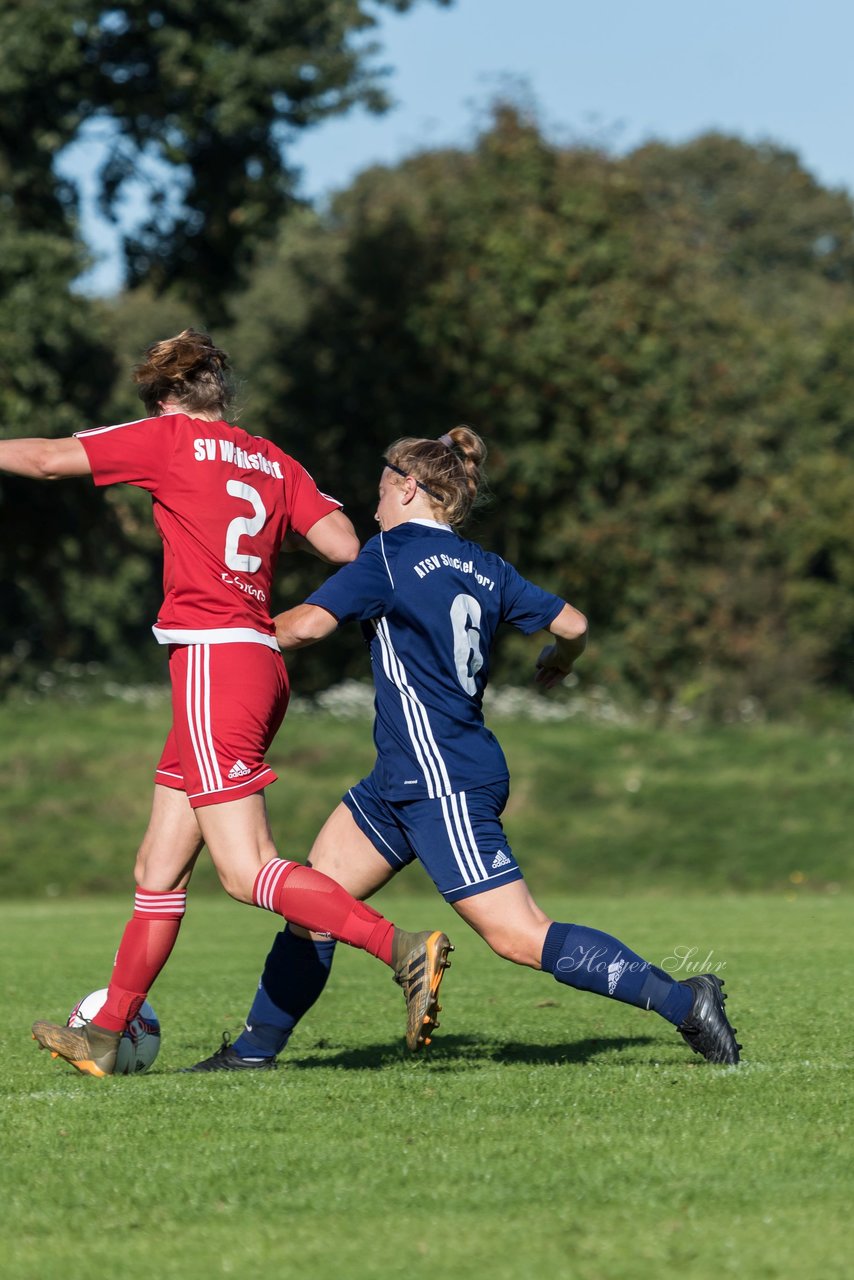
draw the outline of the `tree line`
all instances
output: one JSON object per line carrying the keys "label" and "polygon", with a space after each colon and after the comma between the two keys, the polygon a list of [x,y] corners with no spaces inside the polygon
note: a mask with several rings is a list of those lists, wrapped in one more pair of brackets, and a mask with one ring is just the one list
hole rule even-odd
{"label": "tree line", "polygon": [[[184,4],[162,5],[161,20],[92,4],[87,37],[102,75],[107,50],[134,82],[121,99],[120,130],[142,148],[157,140],[184,174],[184,205],[153,220],[128,247],[129,284],[115,300],[85,300],[70,289],[82,263],[72,197],[51,174],[49,130],[69,138],[85,112],[73,56],[55,39],[54,56],[66,69],[65,93],[44,94],[30,148],[23,148],[15,45],[0,73],[0,286],[3,295],[0,421],[10,434],[55,434],[139,415],[127,371],[144,345],[187,324],[208,328],[234,358],[243,425],[282,444],[344,501],[362,537],[370,536],[381,453],[400,434],[437,435],[464,420],[489,444],[490,501],[476,514],[471,535],[586,611],[592,624],[586,676],[664,705],[676,699],[715,712],[748,695],[779,711],[819,686],[850,692],[854,675],[854,396],[854,208],[848,194],[823,188],[787,149],[709,133],[681,146],[649,144],[620,157],[595,144],[557,144],[523,106],[501,101],[470,146],[425,150],[394,166],[367,170],[322,210],[296,200],[280,131],[286,117],[295,129],[320,113],[381,92],[363,63],[336,61],[345,9],[355,30],[364,5],[209,4],[210,33],[198,31],[191,57],[180,38]],[[3,526],[0,678],[8,685],[40,663],[94,659],[131,671],[157,666],[148,631],[159,600],[159,548],[142,494],[75,484],[40,486],[4,478],[0,483]],[[347,635],[300,658],[300,683],[308,690],[366,670],[359,643]],[[321,576],[319,566],[288,555],[280,566],[278,606],[302,597]],[[227,177],[226,207],[207,195],[222,129],[238,119],[244,151],[218,153]],[[293,77],[271,108],[267,96],[286,63],[265,66],[259,50],[286,41],[285,18],[300,13],[289,33]],[[497,655],[500,678],[524,680],[530,660],[529,644],[509,633]],[[254,16],[255,57],[231,65],[222,32]],[[196,87],[168,111],[156,89],[166,71]],[[50,7],[63,31],[83,29],[80,3]],[[105,111],[117,96],[86,83],[88,108]],[[191,147],[197,113],[210,123],[209,149]],[[335,85],[305,71],[324,49]],[[105,199],[118,189],[119,171],[103,175]],[[260,84],[241,81],[260,58]]]}

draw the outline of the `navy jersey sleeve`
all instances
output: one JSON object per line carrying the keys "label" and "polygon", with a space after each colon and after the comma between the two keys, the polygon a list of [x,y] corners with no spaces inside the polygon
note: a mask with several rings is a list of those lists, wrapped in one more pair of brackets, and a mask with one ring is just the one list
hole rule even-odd
{"label": "navy jersey sleeve", "polygon": [[308,598],[306,603],[323,607],[342,623],[355,620],[364,621],[382,616],[388,611],[394,594],[394,587],[380,537],[374,537],[362,548],[356,560],[342,567]]}
{"label": "navy jersey sleeve", "polygon": [[514,625],[526,635],[547,627],[561,611],[565,604],[564,600],[526,580],[514,567],[502,561],[502,620]]}

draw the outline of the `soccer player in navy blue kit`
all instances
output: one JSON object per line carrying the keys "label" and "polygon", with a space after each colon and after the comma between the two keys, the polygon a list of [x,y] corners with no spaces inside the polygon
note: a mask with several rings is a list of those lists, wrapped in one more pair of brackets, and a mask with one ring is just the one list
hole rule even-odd
{"label": "soccer player in navy blue kit", "polygon": [[[567,677],[586,644],[587,620],[567,602],[525,580],[511,565],[457,533],[478,494],[485,448],[478,434],[462,425],[438,440],[403,439],[389,447],[379,485],[378,534],[303,604],[275,618],[277,639],[285,651],[317,642],[347,621],[360,621],[369,644],[376,691],[374,736],[378,758],[371,774],[352,788],[326,822],[313,847],[309,861],[360,899],[368,898],[409,862],[419,859],[443,896],[500,957],[550,973],[563,984],[654,1011],[675,1026],[691,1048],[712,1062],[738,1063],[740,1047],[725,1014],[720,979],[710,973],[680,981],[648,962],[616,938],[588,926],[551,921],[532,898],[499,820],[509,792],[509,775],[502,748],[483,722],[482,705],[493,638],[500,623],[511,623],[527,635],[543,628],[554,637],[537,658],[536,679],[548,689]],[[298,1020],[317,999],[327,980],[335,942],[288,925],[275,939],[243,1034],[190,1071],[271,1068]]]}

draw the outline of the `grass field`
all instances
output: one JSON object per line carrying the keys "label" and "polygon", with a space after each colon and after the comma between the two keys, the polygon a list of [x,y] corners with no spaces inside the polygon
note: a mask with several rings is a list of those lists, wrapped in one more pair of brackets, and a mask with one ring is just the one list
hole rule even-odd
{"label": "grass field", "polygon": [[[149,1076],[94,1081],[50,1060],[28,1037],[33,1018],[63,1019],[79,996],[104,984],[130,901],[129,867],[147,817],[152,772],[169,715],[163,703],[0,706],[0,967],[2,982],[0,1121],[0,1272],[5,1280],[130,1273],[194,1280],[222,1275],[406,1280],[514,1280],[540,1274],[575,1280],[842,1277],[850,1275],[852,1055],[846,1008],[852,981],[854,787],[850,783],[851,728],[843,722],[815,730],[780,725],[683,729],[634,724],[505,722],[497,726],[515,778],[505,825],[534,890],[553,917],[603,928],[670,970],[714,968],[725,978],[745,1057],[738,1069],[712,1067],[691,1055],[671,1027],[652,1015],[579,993],[494,958],[410,868],[379,901],[389,915],[408,928],[442,925],[458,945],[443,997],[442,1026],[428,1054],[410,1058],[403,1047],[403,1000],[379,963],[340,947],[328,992],[299,1029],[276,1074],[186,1077],[179,1071],[238,1031],[276,922],[226,899],[200,864],[176,952],[151,994],[165,1031],[161,1054]],[[319,715],[290,716],[270,758],[282,778],[267,794],[283,854],[301,856],[334,801],[373,761],[368,725]]]}
{"label": "grass field", "polygon": [[[538,889],[607,892],[715,889],[854,888],[854,786],[850,785],[852,729],[811,730],[781,725],[657,729],[648,723],[622,727],[575,721],[540,723],[518,720],[495,724],[510,763],[513,781],[505,822],[517,856]],[[114,700],[78,706],[49,702],[0,707],[0,896],[52,897],[126,889],[131,862],[148,818],[153,772],[170,719],[167,704],[128,706]],[[267,791],[273,826],[283,856],[303,858],[323,820],[344,791],[373,766],[370,721],[340,721],[328,715],[289,715],[268,757],[281,779]],[[417,868],[399,878],[399,892],[423,892],[429,884]],[[214,886],[208,866],[199,864],[193,892]]]}
{"label": "grass field", "polygon": [[850,1276],[852,1045],[843,996],[852,986],[850,895],[763,895],[544,900],[556,918],[584,920],[616,933],[660,964],[695,948],[694,961],[722,967],[745,1055],[739,1068],[715,1068],[692,1056],[669,1026],[653,1015],[565,989],[549,978],[499,962],[437,899],[383,898],[386,911],[411,927],[437,923],[453,932],[458,947],[444,993],[443,1025],[427,1055],[411,1058],[402,1046],[403,1005],[383,966],[341,947],[327,994],[301,1026],[276,1073],[247,1077],[180,1075],[177,1069],[216,1047],[221,1030],[237,1031],[275,923],[222,897],[194,900],[173,959],[152,994],[164,1027],[163,1048],[151,1075],[95,1081],[41,1054],[27,1034],[32,1017],[63,1017],[76,997],[103,983],[127,902],[110,898],[71,903],[6,904],[0,911],[0,953],[4,982],[0,1255],[4,1280],[54,1280],[72,1273],[197,1278],[236,1274],[373,1278],[449,1276],[507,1280],[541,1274],[584,1280],[820,1276],[825,1280]]}

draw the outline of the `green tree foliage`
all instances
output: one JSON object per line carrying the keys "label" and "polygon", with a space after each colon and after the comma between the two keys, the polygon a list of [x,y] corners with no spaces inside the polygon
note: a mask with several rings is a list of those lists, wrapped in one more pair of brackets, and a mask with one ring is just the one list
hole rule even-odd
{"label": "green tree foliage", "polygon": [[[99,422],[99,407],[115,377],[115,357],[94,305],[72,293],[71,284],[88,263],[74,229],[75,192],[53,174],[55,156],[85,118],[85,109],[72,87],[79,56],[72,24],[77,7],[61,3],[36,6],[12,1],[0,15],[0,219],[0,433],[15,436],[62,436]],[[13,680],[22,668],[122,657],[119,639],[142,626],[142,606],[151,574],[151,554],[138,554],[128,542],[112,505],[87,481],[46,485],[0,476],[0,596],[0,687]]]}
{"label": "green tree foliage", "polygon": [[367,39],[381,5],[405,12],[416,0],[210,0],[201,7],[192,0],[109,4],[99,0],[9,0],[0,19],[0,148],[9,167],[3,187],[34,226],[55,225],[75,203],[76,193],[54,175],[54,157],[86,127],[97,124],[111,144],[100,176],[102,207],[111,215],[127,181],[144,169],[151,188],[150,213],[141,228],[124,240],[131,285],[147,279],[160,288],[176,283],[212,316],[258,246],[294,201],[295,175],[286,160],[287,143],[297,131],[357,104],[376,111],[388,105],[381,74],[371,60],[378,46]]}
{"label": "green tree foliage", "polygon": [[[26,664],[49,665],[60,659],[70,662],[122,659],[119,639],[142,625],[151,576],[151,552],[141,554],[127,539],[116,507],[86,479],[47,485],[3,475],[0,479],[0,597],[0,688]],[[63,436],[98,422],[97,408],[115,375],[114,357],[93,305],[69,293],[70,280],[80,271],[82,257],[69,240],[45,231],[22,232],[8,219],[0,230],[0,351],[0,432],[13,436]]]}
{"label": "green tree foliage", "polygon": [[825,190],[807,173],[794,153],[773,145],[753,146],[737,139],[711,133],[678,148],[657,143],[640,148],[627,159],[627,169],[642,182],[649,204],[659,203],[665,212],[679,202],[692,221],[697,244],[712,249],[721,273],[750,282],[752,296],[764,299],[778,295],[794,284],[800,292],[808,292],[808,278],[851,283],[854,278],[854,245],[851,238],[851,201],[845,193]]}
{"label": "green tree foliage", "polygon": [[[481,539],[590,613],[596,640],[585,667],[663,701],[677,695],[711,704],[740,692],[781,699],[810,673],[840,680],[854,634],[848,609],[835,611],[833,632],[812,633],[809,618],[826,568],[791,536],[784,504],[809,504],[815,541],[835,526],[823,507],[822,466],[837,474],[835,506],[842,510],[851,476],[838,442],[817,430],[823,369],[835,367],[838,386],[823,416],[836,418],[852,380],[830,322],[850,326],[853,218],[849,199],[820,189],[787,152],[712,135],[681,148],[650,147],[618,160],[592,147],[556,147],[514,109],[503,107],[472,149],[422,153],[393,169],[370,170],[338,198],[328,217],[291,225],[276,258],[264,263],[245,298],[234,341],[255,393],[256,421],[285,441],[349,502],[367,536],[380,451],[396,435],[437,435],[461,419],[480,429],[490,445],[494,502],[473,530]],[[849,582],[844,537],[835,540],[838,582],[837,601]],[[836,449],[834,460],[807,465],[815,448]],[[786,480],[795,465],[804,465],[804,489]]]}
{"label": "green tree foliage", "polygon": [[814,667],[829,683],[849,689],[854,685],[854,467],[851,462],[854,438],[854,306],[816,331],[807,349],[802,379],[786,407],[787,465],[775,479],[770,496],[773,516],[772,547],[784,569],[783,600],[797,638],[797,647],[815,653]]}
{"label": "green tree foliage", "polygon": [[[556,146],[517,108],[502,105],[470,148],[426,151],[394,167],[367,171],[323,213],[288,208],[290,186],[278,132],[375,93],[363,48],[347,40],[365,24],[366,5],[210,5],[188,41],[188,8],[176,1],[155,11],[58,2],[50,8],[48,50],[22,19],[29,5],[8,4],[0,18],[7,58],[0,71],[0,282],[4,303],[0,412],[10,432],[58,433],[137,412],[128,367],[147,343],[189,323],[207,324],[235,358],[244,426],[278,440],[346,503],[363,538],[370,535],[382,449],[397,435],[437,435],[458,421],[470,421],[488,441],[493,502],[478,513],[472,533],[590,614],[594,633],[584,671],[664,703],[675,697],[719,709],[748,694],[786,707],[811,678],[850,690],[854,668],[853,464],[854,212],[847,196],[820,188],[789,151],[712,134],[680,147],[649,145],[619,159],[594,146]],[[3,481],[4,545],[4,641],[72,658],[153,651],[146,634],[159,596],[159,553],[140,494]],[[157,152],[192,176],[184,208],[143,232],[134,270],[149,280],[113,305],[97,308],[68,293],[82,258],[71,231],[75,195],[53,177],[54,157],[86,120],[109,115],[122,146]],[[271,107],[269,67],[245,68],[239,52],[269,44],[290,14],[294,46],[315,51],[293,67],[318,67],[303,103],[292,79]],[[344,640],[300,658],[302,687],[321,686],[365,665]],[[231,138],[242,158],[222,172],[232,216],[215,217],[213,158],[199,137]],[[283,562],[276,605],[300,599],[326,570],[296,555]],[[498,665],[519,679],[521,642],[509,636]],[[168,111],[157,106],[155,84],[177,86]],[[26,147],[14,128],[20,102],[29,110]],[[200,315],[187,281],[204,286],[210,306]],[[121,164],[107,174],[106,197],[120,190]],[[234,284],[251,258],[246,288]]]}
{"label": "green tree foliage", "polygon": [[[135,415],[139,407],[126,380],[131,362],[147,343],[187,324],[208,324],[224,315],[224,298],[263,239],[294,204],[295,176],[287,163],[287,144],[297,131],[356,104],[379,111],[387,102],[371,32],[381,5],[404,13],[417,0],[212,0],[201,8],[184,0],[114,5],[90,0],[8,0],[0,12],[0,344],[0,432],[64,436],[79,428]],[[102,659],[124,665],[142,649],[160,594],[159,547],[143,495],[120,488],[99,494],[85,481],[46,486],[3,477],[0,492],[4,536],[0,550],[0,685],[28,658],[35,663]],[[148,280],[149,288],[132,293],[123,327],[109,311],[72,295],[72,283],[87,265],[77,233],[77,190],[56,173],[57,156],[93,125],[111,142],[101,179],[101,206],[111,213],[128,179],[145,163],[153,184],[149,221],[126,243],[131,281]]]}

